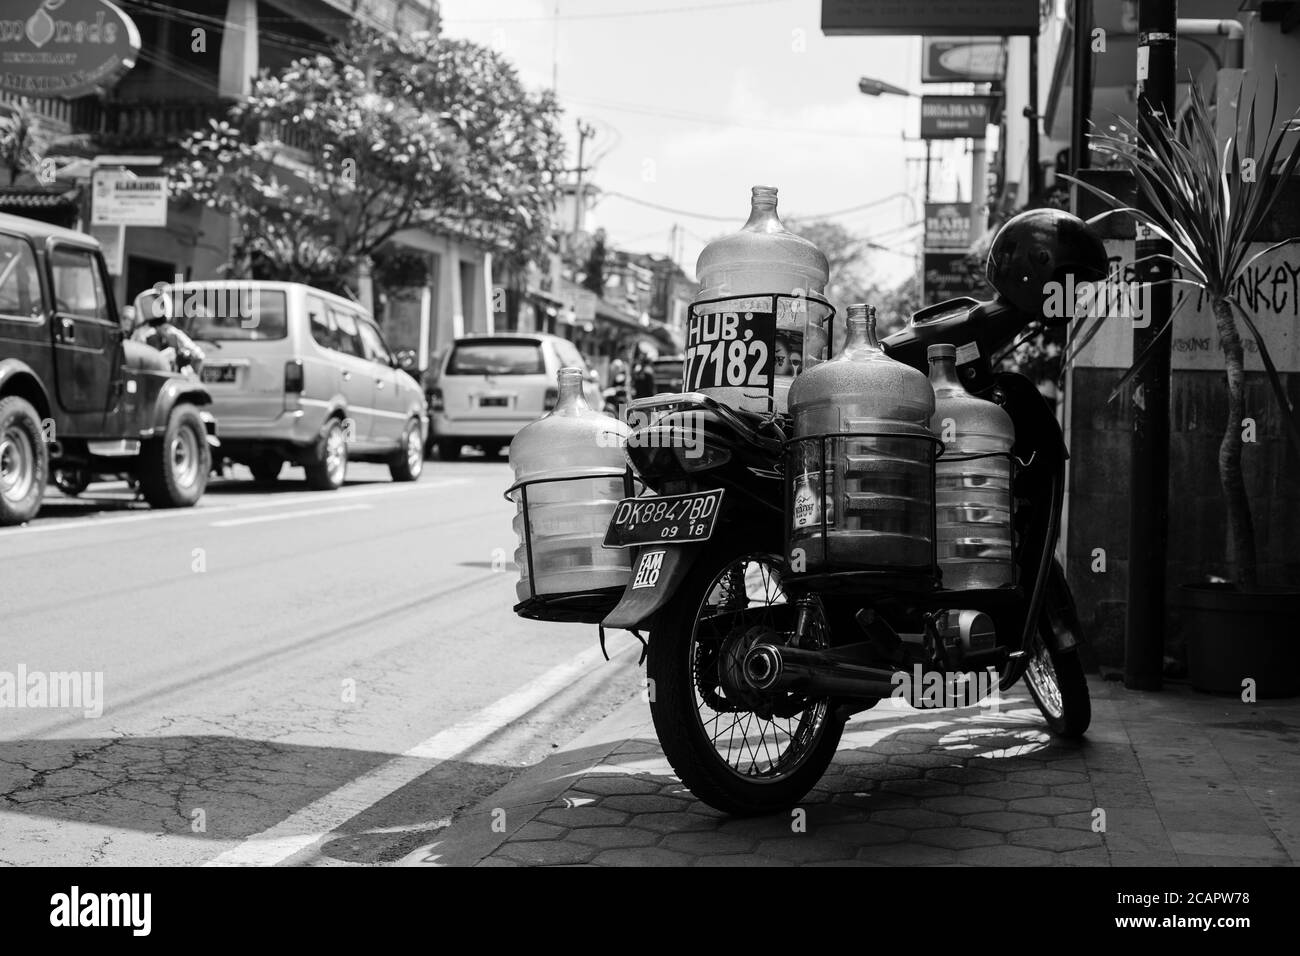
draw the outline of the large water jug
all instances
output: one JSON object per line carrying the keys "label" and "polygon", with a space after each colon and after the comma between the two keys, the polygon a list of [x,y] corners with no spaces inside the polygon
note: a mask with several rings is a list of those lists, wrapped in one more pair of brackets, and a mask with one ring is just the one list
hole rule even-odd
{"label": "large water jug", "polygon": [[[625,496],[625,448],[629,427],[621,421],[590,408],[583,394],[583,370],[563,367],[558,374],[559,401],[552,412],[522,429],[510,445],[510,458],[517,484],[511,495],[518,508],[513,524],[519,542],[514,557],[521,575],[515,589],[521,602],[532,597],[582,592],[625,586],[630,571],[627,549],[604,549],[601,544],[617,502]],[[527,498],[528,536],[525,532],[524,490]],[[531,542],[532,563],[529,567],[528,546]]]}
{"label": "large water jug", "polygon": [[729,406],[760,412],[787,412],[789,390],[795,377],[826,358],[831,310],[813,297],[823,297],[830,270],[825,255],[811,242],[786,230],[777,213],[777,188],[764,186],[752,187],[750,216],[739,232],[711,242],[702,251],[695,266],[701,289],[688,313],[686,354],[682,389],[700,391]]}
{"label": "large water jug", "polygon": [[955,367],[956,348],[951,345],[933,345],[926,349],[936,406],[931,428],[945,445],[936,465],[937,552],[945,589],[992,588],[1013,583],[1011,492],[1012,470],[1009,454],[1016,438],[1011,418],[999,405],[970,395],[960,383]]}
{"label": "large water jug", "polygon": [[[794,443],[796,461],[787,461],[788,479],[793,482],[791,547],[803,547],[808,570],[870,570],[929,573],[934,561],[932,467],[937,446],[929,430],[935,399],[924,374],[887,356],[876,338],[874,307],[858,304],[849,306],[845,347],[839,355],[802,375],[790,389],[790,403],[796,438],[841,433],[874,433],[871,437],[844,437]],[[827,539],[821,538],[824,513]]]}

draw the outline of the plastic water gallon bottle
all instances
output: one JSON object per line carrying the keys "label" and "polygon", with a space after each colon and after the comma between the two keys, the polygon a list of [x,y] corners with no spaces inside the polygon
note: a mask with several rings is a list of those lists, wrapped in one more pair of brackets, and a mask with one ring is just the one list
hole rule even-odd
{"label": "plastic water gallon bottle", "polygon": [[937,553],[945,589],[994,588],[1013,583],[1013,569],[1010,452],[1016,439],[1011,417],[999,405],[970,395],[959,382],[955,366],[955,346],[943,344],[929,346],[927,353],[936,406],[931,429],[945,446],[936,464]]}
{"label": "plastic water gallon bottle", "polygon": [[[729,406],[754,411],[787,411],[787,395],[796,376],[825,358],[828,341],[826,322],[830,314],[804,297],[813,294],[822,296],[830,274],[826,256],[811,242],[786,230],[777,213],[777,188],[765,186],[752,187],[750,216],[740,231],[709,243],[701,252],[695,270],[702,287],[694,302],[754,295],[780,295],[790,297],[775,303],[777,314],[769,338],[761,343],[773,367],[770,383],[751,368],[742,368],[746,380],[736,383],[730,375],[721,384],[712,372],[728,368],[726,362],[705,366],[705,376],[684,375],[683,390],[698,390]],[[693,318],[688,320],[686,372],[691,373],[695,360],[691,349],[718,348],[711,334],[692,340],[689,334]],[[743,357],[747,362],[759,356],[756,345]],[[722,340],[724,347],[732,340]]]}
{"label": "plastic water gallon bottle", "polygon": [[523,428],[510,445],[510,459],[517,483],[528,481],[527,500],[533,566],[529,569],[522,489],[511,492],[518,508],[513,524],[519,542],[514,556],[521,575],[515,590],[521,602],[535,594],[543,596],[583,592],[625,586],[629,575],[628,550],[602,548],[606,529],[618,501],[625,496],[625,447],[629,428],[624,422],[590,408],[583,394],[583,370],[565,367],[558,372],[558,400],[553,412]]}
{"label": "plastic water gallon bottle", "polygon": [[[807,516],[811,497],[796,484],[791,546],[804,546],[809,569],[830,570],[930,571],[933,559],[931,462],[936,448],[928,435],[935,399],[924,374],[887,356],[875,336],[875,309],[862,303],[849,306],[845,347],[838,356],[801,375],[791,387],[790,400],[796,438],[841,433],[872,433],[868,436],[833,438],[827,441],[825,482],[820,495],[826,509],[828,567],[822,567],[821,515]],[[799,443],[803,461],[793,467],[791,478],[798,483],[804,470],[821,471],[817,442]]]}

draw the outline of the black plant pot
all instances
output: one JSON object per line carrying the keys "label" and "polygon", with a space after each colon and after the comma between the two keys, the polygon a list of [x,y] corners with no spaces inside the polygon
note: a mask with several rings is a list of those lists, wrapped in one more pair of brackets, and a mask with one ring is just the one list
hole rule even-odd
{"label": "black plant pot", "polygon": [[1253,591],[1242,591],[1229,584],[1188,584],[1179,588],[1190,680],[1196,689],[1212,693],[1241,695],[1245,679],[1254,679],[1256,698],[1300,696],[1300,590],[1259,588]]}

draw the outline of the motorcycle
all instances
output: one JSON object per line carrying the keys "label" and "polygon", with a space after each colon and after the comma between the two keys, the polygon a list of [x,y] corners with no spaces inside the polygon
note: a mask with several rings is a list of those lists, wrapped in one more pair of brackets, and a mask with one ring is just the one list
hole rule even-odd
{"label": "motorcycle", "polygon": [[[1053,412],[1032,382],[1017,373],[998,371],[992,359],[1027,331],[1054,323],[1042,309],[1045,284],[1069,272],[1078,280],[1097,281],[1106,275],[1105,249],[1080,221],[1065,213],[1036,211],[1011,219],[990,247],[990,279],[998,295],[989,302],[960,297],[920,310],[902,330],[881,342],[890,357],[925,372],[929,345],[950,344],[965,351],[960,374],[968,393],[1000,404],[1014,422],[1014,587],[945,590],[938,579],[807,572],[790,546],[785,454],[793,438],[790,416],[739,410],[697,392],[657,395],[630,403],[626,459],[646,491],[612,517],[605,545],[629,548],[631,577],[602,626],[648,632],[647,683],[654,726],[665,754],[683,783],[703,802],[734,816],[773,813],[792,807],[815,785],[831,761],[848,718],[917,683],[953,687],[957,679],[984,672],[1000,693],[1022,679],[1053,734],[1079,738],[1089,727],[1092,707],[1078,649],[1084,638],[1064,571],[1054,557],[1064,492],[1066,444]],[[938,695],[937,706],[967,706],[971,697]],[[1064,232],[1071,235],[1073,252],[1059,245]],[[679,438],[695,438],[689,455]]]}

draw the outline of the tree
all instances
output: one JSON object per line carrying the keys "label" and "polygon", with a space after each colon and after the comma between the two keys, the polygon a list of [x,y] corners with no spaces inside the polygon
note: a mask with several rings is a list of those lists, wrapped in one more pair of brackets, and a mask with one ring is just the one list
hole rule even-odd
{"label": "tree", "polygon": [[583,267],[582,287],[603,298],[605,281],[605,266],[607,257],[606,238],[605,229],[597,229]]}
{"label": "tree", "polygon": [[[238,217],[241,234],[229,272],[300,281],[338,288],[400,230],[418,227],[454,234],[498,250],[511,263],[521,264],[542,251],[562,152],[555,103],[548,93],[535,97],[524,91],[512,67],[497,54],[465,41],[429,37],[391,38],[359,27],[333,55],[298,59],[277,76],[261,75],[249,96],[234,106],[225,121],[212,121],[184,141],[185,158],[170,170],[174,193]],[[308,162],[287,164],[295,151]]]}
{"label": "tree", "polygon": [[42,136],[24,99],[18,103],[0,104],[0,167],[7,171],[9,185],[14,184],[22,173],[34,173],[48,145]]}

